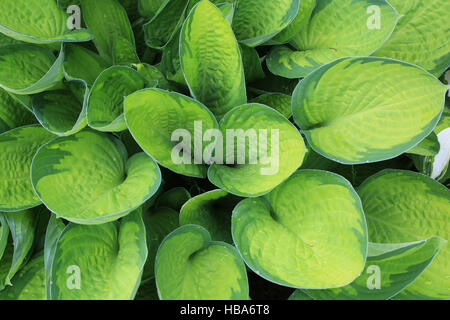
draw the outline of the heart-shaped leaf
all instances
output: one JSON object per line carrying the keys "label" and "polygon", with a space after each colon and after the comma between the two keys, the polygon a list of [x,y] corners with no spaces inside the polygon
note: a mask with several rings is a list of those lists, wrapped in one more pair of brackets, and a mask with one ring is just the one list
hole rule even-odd
{"label": "heart-shaped leaf", "polygon": [[33,157],[40,146],[46,143],[55,137],[55,136],[43,128],[37,125],[32,125],[14,129],[0,135],[0,162],[4,169],[0,170],[0,211],[19,211],[39,205],[41,202],[34,192],[30,179],[30,168]]}
{"label": "heart-shaped leaf", "polygon": [[369,243],[369,250],[365,268],[360,277],[348,285],[340,288],[320,290],[305,290],[308,295],[317,300],[384,300],[389,299],[396,295],[413,282],[430,264],[437,255],[446,241],[438,237],[434,237],[427,240],[412,243],[392,244],[379,244]]}
{"label": "heart-shaped leaf", "polygon": [[299,78],[304,77],[319,67],[339,58],[351,56],[366,56],[371,54],[383,44],[395,28],[398,18],[397,12],[384,0],[365,0],[361,1],[347,0],[339,1],[318,1],[308,24],[291,41],[299,51],[294,51],[285,46],[275,47],[266,61],[270,71],[274,74],[289,78]]}
{"label": "heart-shaped leaf", "polygon": [[392,58],[418,65],[427,70],[435,76],[439,76],[447,69],[450,64],[450,43],[448,40],[450,36],[450,28],[448,28],[448,21],[445,14],[441,13],[450,11],[450,2],[446,0],[429,0],[425,1],[405,0],[388,0],[402,16],[392,35],[381,48],[374,53],[375,56]]}
{"label": "heart-shaped leaf", "polygon": [[185,22],[181,31],[180,46],[180,60],[186,81],[189,86],[192,96],[207,106],[219,118],[234,107],[246,103],[245,78],[240,51],[232,30],[225,18],[217,7],[207,0],[202,0],[193,8]]}
{"label": "heart-shaped leaf", "polygon": [[248,300],[248,284],[245,266],[234,247],[223,242],[211,241],[210,235],[207,230],[200,226],[192,225],[186,225],[175,230],[165,238],[158,251],[155,264],[156,282],[160,299],[167,300]]}
{"label": "heart-shaped leaf", "polygon": [[221,137],[215,138],[221,140],[216,146],[214,155],[211,160],[212,164],[208,171],[208,178],[213,184],[228,192],[239,196],[252,197],[259,196],[267,193],[289,177],[302,163],[305,152],[304,142],[299,132],[288,120],[275,110],[267,106],[259,104],[248,104],[235,108],[226,114],[220,123]]}
{"label": "heart-shaped leaf", "polygon": [[181,209],[180,214],[180,225],[184,225],[193,224],[202,226],[210,232],[212,239],[219,241],[223,241],[228,243],[232,243],[231,228],[231,217],[233,209],[241,199],[241,198],[231,195],[222,190],[218,189],[204,193],[192,198],[185,203]]}
{"label": "heart-shaped leaf", "polygon": [[[329,159],[346,164],[355,164],[379,161],[393,158],[409,150],[430,134],[439,120],[443,109],[446,87],[430,74],[417,67],[401,62],[389,59],[368,57],[341,59],[320,68],[301,81],[295,90],[292,103],[295,122],[299,125],[314,150]],[[355,74],[361,75],[355,78]]]}
{"label": "heart-shaped leaf", "polygon": [[161,176],[159,168],[153,160],[143,153],[136,154],[128,159],[127,152],[122,142],[110,135],[89,130],[85,130],[71,136],[58,138],[40,148],[33,160],[31,171],[31,177],[36,193],[46,206],[59,217],[79,224],[98,224],[119,219],[149,199],[157,190],[161,182]]}
{"label": "heart-shaped leaf", "polygon": [[93,299],[120,300],[133,299],[139,284],[147,254],[144,225],[142,221],[141,210],[137,209],[125,217],[119,222],[115,221],[98,225],[80,225],[71,223],[64,230],[58,240],[52,261],[50,289],[50,300],[86,300]]}
{"label": "heart-shaped leaf", "polygon": [[[124,104],[126,123],[135,140],[145,152],[152,156],[161,165],[177,173],[195,177],[205,177],[207,168],[203,161],[203,151],[206,147],[201,146],[204,131],[218,128],[218,124],[212,113],[204,106],[195,100],[180,94],[159,89],[145,89],[132,94],[125,98]],[[181,150],[183,154],[180,158]]]}
{"label": "heart-shaped leaf", "polygon": [[236,8],[232,26],[238,40],[243,43],[249,46],[256,46],[261,44],[272,38],[288,26],[295,18],[299,12],[300,0],[261,1],[255,0],[236,0]]}
{"label": "heart-shaped leaf", "polygon": [[87,29],[80,29],[68,30],[68,23],[69,17],[65,11],[58,7],[56,1],[52,0],[35,0],[31,1],[25,0],[4,0],[0,2],[0,32],[8,36],[18,40],[33,43],[42,44],[54,42],[77,42],[88,41],[92,39],[92,35]]}
{"label": "heart-shaped leaf", "polygon": [[[409,171],[391,170],[385,170],[366,180],[357,190],[362,200],[366,214],[370,241],[381,243],[394,243],[418,241],[433,236],[438,236],[444,239],[450,239],[450,215],[450,191],[439,183],[432,179],[421,174]],[[413,298],[450,299],[450,251],[447,244],[428,268],[415,282],[398,296],[402,298]]]}
{"label": "heart-shaped leaf", "polygon": [[260,276],[272,282],[285,286],[301,288],[329,288],[343,286],[353,281],[362,272],[367,254],[367,228],[360,199],[349,182],[340,176],[325,171],[311,170],[301,170],[292,175],[287,181],[262,198],[242,200],[234,210],[232,220],[232,233],[235,244],[249,267]]}
{"label": "heart-shaped leaf", "polygon": [[87,120],[90,127],[100,131],[124,131],[127,127],[124,119],[123,110],[123,103],[124,97],[134,92],[144,88],[145,84],[144,78],[136,71],[130,67],[122,66],[114,66],[107,69],[100,74],[90,91],[87,112]]}

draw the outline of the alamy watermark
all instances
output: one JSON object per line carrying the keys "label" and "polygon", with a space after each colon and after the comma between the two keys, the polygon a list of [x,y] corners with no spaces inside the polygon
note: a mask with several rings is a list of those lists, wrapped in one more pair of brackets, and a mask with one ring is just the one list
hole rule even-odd
{"label": "alamy watermark", "polygon": [[171,141],[177,144],[172,148],[171,157],[173,163],[178,165],[185,164],[214,164],[237,165],[243,165],[248,164],[261,166],[260,171],[260,175],[274,175],[278,173],[279,169],[279,129],[225,129],[225,135],[218,129],[208,129],[203,132],[203,125],[202,121],[194,121],[193,137],[189,130],[185,129],[176,129],[171,136]]}
{"label": "alamy watermark", "polygon": [[370,30],[375,30],[373,29],[380,30],[381,28],[381,8],[377,5],[371,5],[367,7],[367,13],[369,16],[367,20],[367,28]]}
{"label": "alamy watermark", "polygon": [[77,5],[72,5],[68,6],[66,11],[69,15],[68,19],[67,20],[67,28],[70,30],[81,29],[81,10],[79,6]]}
{"label": "alamy watermark", "polygon": [[380,290],[381,288],[381,268],[377,265],[372,265],[368,266],[366,271],[368,274],[372,274],[367,278],[366,285],[369,290],[376,290],[374,289]]}
{"label": "alamy watermark", "polygon": [[80,290],[81,288],[81,271],[79,266],[75,265],[71,265],[66,269],[66,273],[69,274],[66,281],[66,287],[70,290]]}

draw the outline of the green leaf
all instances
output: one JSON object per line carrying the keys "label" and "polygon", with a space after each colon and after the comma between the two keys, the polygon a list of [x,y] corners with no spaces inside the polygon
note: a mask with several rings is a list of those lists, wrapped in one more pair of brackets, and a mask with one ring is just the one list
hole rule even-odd
{"label": "green leaf", "polygon": [[426,1],[404,0],[389,0],[393,7],[402,15],[397,26],[392,35],[380,49],[373,54],[377,56],[392,58],[408,62],[420,66],[436,76],[440,76],[450,65],[450,43],[448,40],[450,36],[450,28],[448,28],[448,22],[446,15],[450,10],[450,2],[445,0],[430,0]]}
{"label": "green leaf", "polygon": [[8,287],[4,290],[0,292],[0,300],[45,300],[45,279],[44,258],[43,251],[34,257],[14,276],[14,286]]}
{"label": "green leaf", "polygon": [[157,200],[156,206],[163,207],[167,207],[172,209],[178,212],[180,211],[182,206],[191,198],[191,196],[188,190],[182,187],[177,187],[167,191],[160,196]]}
{"label": "green leaf", "polygon": [[306,25],[310,18],[317,1],[315,0],[300,0],[300,7],[297,15],[294,19],[288,26],[272,39],[274,41],[279,43],[283,43],[287,42],[300,32],[305,25]]}
{"label": "green leaf", "polygon": [[0,88],[0,134],[15,128],[26,125],[36,123],[36,120],[33,114],[28,110],[19,102],[15,99],[6,91]]}
{"label": "green leaf", "polygon": [[10,45],[11,44],[23,44],[23,42],[12,38],[5,35],[1,33],[0,34],[0,46]]}
{"label": "green leaf", "polygon": [[292,115],[291,100],[292,100],[291,96],[285,94],[277,93],[267,93],[259,96],[255,98],[250,102],[254,103],[258,103],[263,104],[269,106],[277,111],[282,114],[285,118],[289,119]]}
{"label": "green leaf", "polygon": [[92,40],[92,35],[87,29],[79,29],[69,30],[68,27],[69,16],[66,12],[58,7],[56,1],[52,0],[35,0],[31,1],[25,0],[3,0],[0,4],[0,32],[8,36],[18,40],[33,43],[42,44],[56,42],[80,42]]}
{"label": "green leaf", "polygon": [[180,42],[180,29],[178,32],[165,48],[163,50],[161,59],[161,63],[159,67],[161,71],[167,79],[172,81],[178,84],[183,87],[187,87],[186,81],[181,67],[179,52]]}
{"label": "green leaf", "polygon": [[67,9],[70,5],[80,5],[80,0],[57,0],[57,4],[59,8],[63,9]]}
{"label": "green leaf", "polygon": [[4,214],[0,213],[0,263],[5,251],[8,241],[9,232],[9,228]]}
{"label": "green leaf", "polygon": [[143,153],[136,154],[128,159],[127,152],[121,141],[110,135],[89,130],[85,130],[71,136],[58,138],[40,148],[33,160],[31,168],[31,179],[36,192],[39,197],[47,207],[58,216],[75,223],[86,224],[98,224],[116,220],[126,215],[146,201],[156,192],[161,182],[161,176],[159,168],[153,160]]}
{"label": "green leaf", "polygon": [[319,67],[339,58],[351,56],[368,56],[380,47],[390,35],[397,24],[398,14],[385,0],[364,0],[360,1],[348,0],[337,1],[323,0],[317,3],[309,22],[290,42],[300,51],[295,51],[283,46],[274,48],[267,60],[268,69],[274,74],[289,78],[299,78],[304,77]]}
{"label": "green leaf", "polygon": [[[234,15],[235,8],[233,3],[225,2],[221,3],[217,3],[217,7],[221,12],[226,19],[229,24],[230,24],[231,26]],[[211,2],[214,3],[214,2],[215,1]]]}
{"label": "green leaf", "polygon": [[244,300],[248,299],[248,284],[245,266],[234,247],[223,242],[211,241],[210,235],[207,230],[200,226],[192,225],[186,225],[175,230],[166,237],[158,250],[155,267],[156,275],[156,282],[160,299],[165,300]]}
{"label": "green leaf", "polygon": [[[409,150],[429,135],[439,120],[443,109],[445,92],[447,88],[434,77],[421,69],[406,63],[384,58],[363,57],[365,58],[348,58],[340,59],[320,68],[301,81],[295,90],[292,103],[294,119],[306,136],[312,148],[325,157],[344,164],[355,164],[379,161],[393,158]],[[361,75],[355,78],[355,74]]]}
{"label": "green leaf", "polygon": [[117,0],[81,0],[83,17],[89,29],[95,37],[94,42],[98,51],[103,58],[110,63],[113,61],[113,50],[116,39],[120,37],[126,40],[134,47],[135,45],[135,40],[129,19],[125,10]]}
{"label": "green leaf", "polygon": [[209,231],[213,240],[222,241],[229,243],[232,243],[231,229],[231,217],[233,209],[241,199],[235,196],[229,194],[222,190],[218,189],[204,193],[192,198],[185,203],[181,209],[180,214],[180,225],[186,225],[193,224],[202,226]]}
{"label": "green leaf", "polygon": [[343,286],[353,281],[363,269],[367,253],[367,228],[360,199],[349,182],[340,176],[325,171],[311,170],[301,170],[267,195],[262,198],[242,200],[234,210],[232,220],[232,233],[235,244],[249,267],[263,278],[280,285],[298,288],[329,288]]}
{"label": "green leaf", "polygon": [[[22,95],[38,93],[49,89],[56,85],[63,77],[62,63],[64,59],[64,55],[62,51],[56,60],[50,49],[31,44],[14,44],[0,47],[0,87],[9,92]],[[21,66],[20,71],[17,70],[17,66]]]}
{"label": "green leaf", "polygon": [[124,97],[145,87],[145,82],[143,77],[136,71],[130,67],[122,66],[114,66],[107,69],[100,74],[90,91],[87,112],[87,117],[88,125],[92,128],[101,131],[125,131],[127,127],[124,119],[123,110]]}
{"label": "green leaf", "polygon": [[246,103],[245,78],[240,51],[232,30],[222,13],[210,1],[202,0],[193,8],[185,22],[181,31],[180,46],[180,60],[184,75],[193,97],[206,105],[219,118],[234,107]]}
{"label": "green leaf", "polygon": [[170,1],[168,0],[138,0],[138,5],[139,11],[141,15],[142,16],[146,18],[152,18],[159,10],[162,6],[167,4],[166,3]]}
{"label": "green leaf", "polygon": [[53,91],[47,91],[33,96],[32,103],[33,111],[40,124],[46,129],[55,135],[64,136],[70,135],[80,131],[87,125],[86,116],[87,101],[89,92],[85,81],[81,80],[72,80],[65,83],[67,88]]}
{"label": "green leaf", "polygon": [[[370,241],[382,243],[394,243],[418,241],[434,236],[438,236],[444,239],[450,239],[450,219],[448,214],[450,210],[450,191],[439,183],[423,175],[409,171],[391,170],[385,170],[366,180],[357,190],[362,200],[367,219]],[[444,299],[450,299],[450,251],[447,244],[428,268],[405,292],[413,298]]]}
{"label": "green leaf", "polygon": [[142,221],[141,210],[137,209],[122,219],[120,223],[115,221],[98,225],[79,225],[71,223],[65,228],[58,241],[52,262],[52,272],[51,276],[50,299],[55,300],[118,300],[133,299],[138,288],[147,254],[144,225]]}
{"label": "green leaf", "polygon": [[122,37],[119,37],[115,39],[113,46],[113,63],[116,65],[128,65],[134,63],[139,63],[140,60],[137,54],[135,46],[129,42],[129,41]]}
{"label": "green leaf", "polygon": [[0,162],[2,165],[2,170],[0,170],[0,210],[5,212],[18,211],[34,207],[40,204],[41,202],[34,192],[30,179],[30,168],[33,157],[40,146],[51,140],[54,136],[46,130],[38,125],[32,125],[14,129],[0,135]]}
{"label": "green leaf", "polygon": [[440,145],[440,150],[438,154],[433,158],[431,177],[439,180],[443,178],[449,170],[448,171],[450,159],[450,127],[449,127],[437,133],[437,137]]}
{"label": "green leaf", "polygon": [[90,86],[92,86],[100,73],[108,67],[108,63],[97,54],[81,46],[71,44],[67,44],[64,46],[65,60],[63,66],[65,75],[68,80],[79,79],[83,80]]}
{"label": "green leaf", "polygon": [[288,300],[315,300],[312,298],[308,295],[302,290],[295,290],[291,295]]}
{"label": "green leaf", "polygon": [[240,42],[253,47],[261,44],[272,38],[292,23],[299,11],[300,4],[300,0],[291,0],[269,1],[262,2],[257,0],[236,0],[236,8],[232,26],[237,38]]}
{"label": "green leaf", "polygon": [[437,135],[433,132],[423,140],[417,145],[411,149],[407,151],[407,153],[412,154],[414,154],[424,156],[429,156],[431,157],[436,155],[439,153],[440,147],[439,141]]}
{"label": "green leaf", "polygon": [[[126,123],[135,140],[144,151],[150,155],[163,166],[179,174],[196,177],[205,177],[207,169],[202,160],[204,148],[197,150],[194,145],[195,141],[201,140],[204,131],[218,128],[218,124],[212,113],[204,106],[195,100],[180,94],[159,89],[146,89],[134,93],[125,98],[124,106]],[[183,151],[183,155],[188,157],[179,162],[174,162],[173,153],[177,154],[176,150]],[[200,124],[202,132],[195,130],[197,122]],[[174,134],[178,132],[183,133],[181,137]]]}
{"label": "green leaf", "polygon": [[184,20],[186,10],[189,0],[173,0],[169,1],[166,1],[163,5],[151,20],[143,26],[145,34],[145,40],[147,45],[152,48],[161,49],[165,47],[175,35],[182,24]]}
{"label": "green leaf", "polygon": [[384,300],[392,298],[417,279],[435,258],[446,241],[438,237],[434,237],[426,240],[417,242],[400,244],[379,244],[369,243],[369,254],[367,259],[365,268],[360,277],[347,286],[339,288],[322,290],[305,290],[306,294],[317,300]]}
{"label": "green leaf", "polygon": [[[224,141],[217,144],[211,166],[208,171],[208,178],[213,184],[229,193],[240,196],[251,197],[259,196],[267,193],[289,177],[302,163],[306,151],[302,137],[293,124],[272,108],[259,104],[248,104],[235,108],[226,114],[220,123],[220,130]],[[224,157],[217,155],[222,149]]]}
{"label": "green leaf", "polygon": [[52,260],[56,251],[56,247],[58,240],[65,228],[65,224],[53,214],[52,214],[49,220],[45,235],[44,254],[45,276],[45,288],[46,298],[50,298],[50,285],[52,270]]}
{"label": "green leaf", "polygon": [[32,248],[35,237],[35,230],[37,219],[35,214],[31,209],[18,212],[10,213],[2,213],[9,228],[12,242],[11,240],[7,245],[0,264],[0,291],[7,285],[13,286],[11,282],[14,276],[24,264],[26,261]]}
{"label": "green leaf", "polygon": [[154,66],[145,63],[133,64],[133,68],[135,68],[140,75],[146,80],[146,88],[153,87],[157,87],[162,89],[169,90],[174,89],[174,87],[164,76],[159,69]]}
{"label": "green leaf", "polygon": [[246,82],[249,83],[259,80],[265,77],[265,76],[258,53],[254,48],[250,47],[240,44],[239,46],[242,58]]}
{"label": "green leaf", "polygon": [[159,207],[157,208],[150,208],[147,212],[143,214],[143,220],[145,225],[148,253],[148,257],[144,269],[142,279],[146,281],[155,277],[154,268],[157,251],[161,243],[165,237],[179,226],[179,213],[167,207]]}

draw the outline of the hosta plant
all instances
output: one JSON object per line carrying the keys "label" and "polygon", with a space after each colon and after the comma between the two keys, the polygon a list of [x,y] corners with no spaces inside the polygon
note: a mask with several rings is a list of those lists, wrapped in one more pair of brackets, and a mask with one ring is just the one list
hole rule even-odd
{"label": "hosta plant", "polygon": [[449,0],[230,0],[1,0],[0,5],[0,299],[17,300],[127,300],[257,300],[261,299],[322,300],[450,299],[450,101],[447,93],[450,83]]}

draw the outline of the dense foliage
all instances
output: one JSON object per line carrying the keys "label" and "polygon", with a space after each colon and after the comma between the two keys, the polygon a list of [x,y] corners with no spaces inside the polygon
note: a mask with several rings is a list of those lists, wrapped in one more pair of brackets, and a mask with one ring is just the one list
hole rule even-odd
{"label": "dense foliage", "polygon": [[450,39],[449,0],[8,0],[0,0],[0,299],[450,299],[450,127],[449,83]]}

